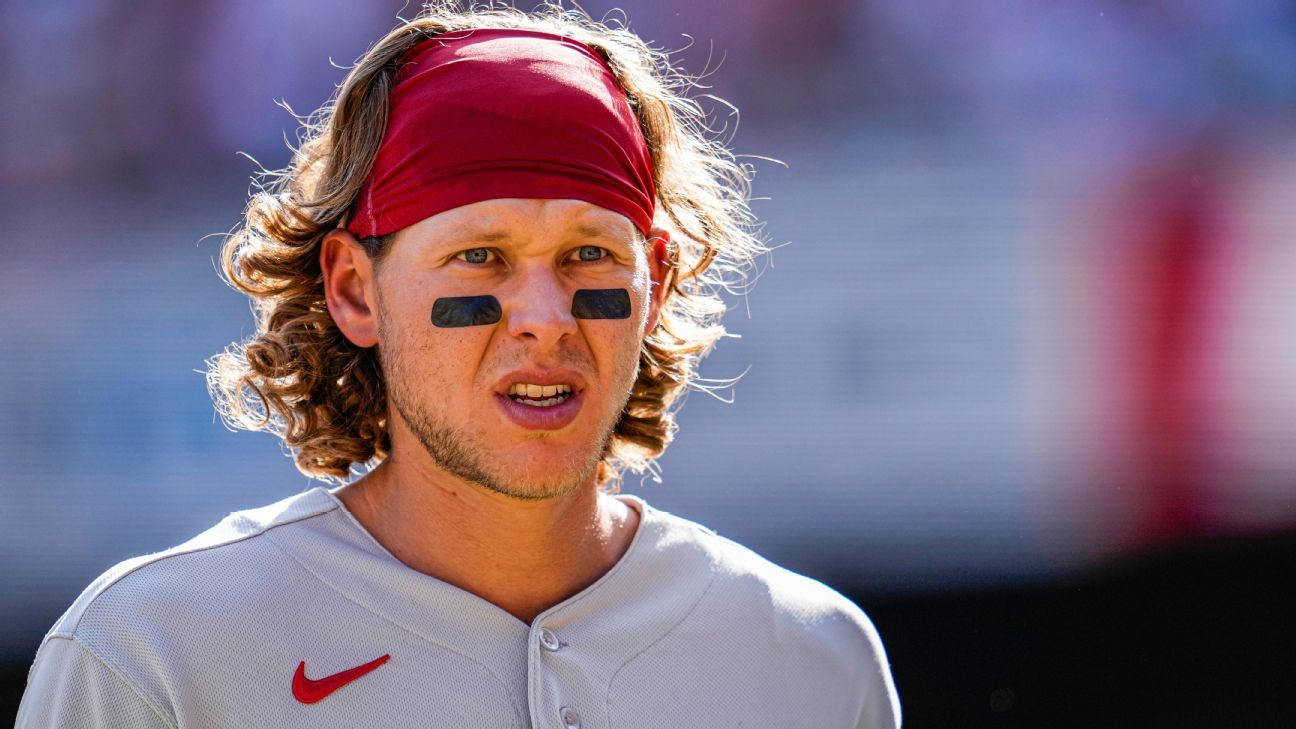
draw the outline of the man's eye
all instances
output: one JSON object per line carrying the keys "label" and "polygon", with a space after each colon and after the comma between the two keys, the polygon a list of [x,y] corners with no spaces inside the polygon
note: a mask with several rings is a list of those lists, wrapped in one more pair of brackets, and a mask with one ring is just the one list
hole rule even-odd
{"label": "man's eye", "polygon": [[487,262],[490,254],[490,250],[486,248],[474,248],[462,252],[456,255],[468,263],[479,264]]}
{"label": "man's eye", "polygon": [[605,249],[597,246],[587,245],[579,248],[578,252],[578,256],[581,261],[597,261],[604,257],[606,253]]}

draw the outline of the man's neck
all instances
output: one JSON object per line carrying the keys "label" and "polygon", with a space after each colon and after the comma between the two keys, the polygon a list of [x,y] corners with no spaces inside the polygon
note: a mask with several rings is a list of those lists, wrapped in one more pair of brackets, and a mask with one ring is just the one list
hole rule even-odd
{"label": "man's neck", "polygon": [[465,590],[492,603],[528,624],[540,613],[579,592],[605,574],[625,553],[638,527],[639,513],[620,499],[597,492],[593,484],[550,499],[525,500],[506,496],[450,477],[429,479],[427,472],[402,473],[401,463],[388,461],[360,480],[341,488],[336,496],[381,545],[407,566]]}

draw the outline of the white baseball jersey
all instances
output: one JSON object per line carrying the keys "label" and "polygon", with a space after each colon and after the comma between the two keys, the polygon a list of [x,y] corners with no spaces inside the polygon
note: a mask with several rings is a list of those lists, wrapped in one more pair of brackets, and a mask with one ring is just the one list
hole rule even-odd
{"label": "white baseball jersey", "polygon": [[538,615],[531,626],[477,596],[405,566],[376,542],[328,489],[317,488],[264,508],[235,513],[184,545],[119,564],[92,583],[50,631],[39,649],[18,715],[17,728],[110,727],[193,729],[272,727],[429,727],[586,729],[772,727],[893,729],[899,725],[899,704],[879,637],[863,611],[818,581],[787,571],[711,531],[629,495],[618,496],[641,513],[640,524],[629,548],[613,568],[585,590]]}

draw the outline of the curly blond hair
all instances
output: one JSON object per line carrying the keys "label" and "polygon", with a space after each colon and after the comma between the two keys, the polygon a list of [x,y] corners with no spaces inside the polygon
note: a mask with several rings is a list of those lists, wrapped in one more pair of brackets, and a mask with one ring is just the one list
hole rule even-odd
{"label": "curly blond hair", "polygon": [[[605,59],[626,92],[649,146],[658,199],[655,223],[672,235],[666,297],[658,324],[644,339],[634,388],[599,464],[597,480],[606,491],[618,491],[624,469],[656,472],[655,462],[678,431],[674,412],[686,388],[712,390],[697,373],[698,364],[726,332],[720,322],[726,308],[719,293],[744,289],[756,259],[767,250],[749,206],[751,169],[728,150],[697,101],[684,95],[697,81],[672,67],[667,53],[655,49],[624,28],[595,21],[584,12],[548,3],[528,13],[492,3],[464,7],[455,0],[439,0],[425,5],[418,16],[397,26],[360,57],[332,98],[306,119],[288,168],[262,172],[241,223],[227,238],[222,249],[222,272],[230,285],[252,297],[257,334],[208,360],[207,382],[218,412],[229,427],[269,431],[281,437],[303,474],[338,483],[382,461],[390,451],[387,396],[376,351],[353,345],[338,329],[326,308],[319,254],[322,241],[352,206],[372,164],[387,125],[389,93],[402,56],[418,42],[440,33],[482,27],[526,28],[560,34],[587,44]],[[371,258],[380,259],[391,236],[362,240]]]}

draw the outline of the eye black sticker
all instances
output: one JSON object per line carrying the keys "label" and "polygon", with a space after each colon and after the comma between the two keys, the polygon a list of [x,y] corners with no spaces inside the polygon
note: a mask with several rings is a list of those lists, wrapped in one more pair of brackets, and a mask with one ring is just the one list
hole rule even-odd
{"label": "eye black sticker", "polygon": [[492,295],[462,297],[446,297],[437,299],[434,303],[431,316],[433,325],[443,328],[451,328],[495,324],[500,321],[502,314],[501,306],[497,298]]}
{"label": "eye black sticker", "polygon": [[624,288],[591,290],[587,289],[577,290],[573,297],[571,313],[575,318],[584,319],[628,319],[631,315],[631,307],[629,294]]}

